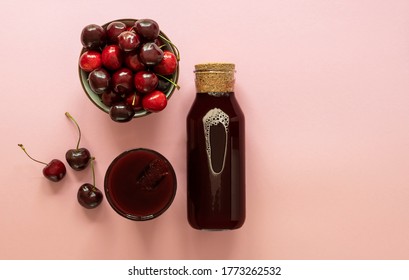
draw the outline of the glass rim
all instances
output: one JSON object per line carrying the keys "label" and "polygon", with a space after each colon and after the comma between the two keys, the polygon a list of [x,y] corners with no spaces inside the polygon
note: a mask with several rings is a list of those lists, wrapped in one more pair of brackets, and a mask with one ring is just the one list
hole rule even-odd
{"label": "glass rim", "polygon": [[[114,158],[108,167],[104,179],[104,192],[108,202],[113,210],[121,216],[130,220],[137,221],[144,221],[151,220],[158,217],[166,211],[167,211],[173,202],[176,195],[177,189],[177,181],[176,174],[173,167],[168,159],[160,153],[154,150],[147,148],[134,148],[122,152]],[[114,165],[125,156],[131,153],[144,151],[153,154],[166,162],[168,166],[173,180],[172,189],[172,194],[164,207],[154,213],[147,215],[135,215],[122,210],[117,206],[118,204],[116,200],[112,197],[108,187],[108,179]]]}

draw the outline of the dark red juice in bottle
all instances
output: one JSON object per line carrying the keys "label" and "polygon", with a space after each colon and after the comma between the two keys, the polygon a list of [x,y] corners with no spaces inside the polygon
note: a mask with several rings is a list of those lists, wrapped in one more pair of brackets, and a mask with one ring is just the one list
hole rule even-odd
{"label": "dark red juice in bottle", "polygon": [[219,230],[240,228],[243,224],[245,219],[245,173],[244,116],[236,99],[233,87],[234,83],[234,64],[211,63],[207,64],[196,65],[196,86],[197,90],[196,97],[187,118],[187,185],[188,207],[188,219],[191,226],[197,229]]}

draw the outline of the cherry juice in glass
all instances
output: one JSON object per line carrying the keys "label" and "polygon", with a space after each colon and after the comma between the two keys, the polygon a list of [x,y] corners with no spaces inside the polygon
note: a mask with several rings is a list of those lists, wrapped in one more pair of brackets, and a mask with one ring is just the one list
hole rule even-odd
{"label": "cherry juice in glass", "polygon": [[176,178],[174,170],[168,160],[159,153],[152,150],[140,148],[124,152],[114,159],[107,170],[105,178],[105,193],[108,201],[113,209],[122,216],[129,219],[138,221],[149,220],[157,217],[167,210],[173,201],[176,191]]}

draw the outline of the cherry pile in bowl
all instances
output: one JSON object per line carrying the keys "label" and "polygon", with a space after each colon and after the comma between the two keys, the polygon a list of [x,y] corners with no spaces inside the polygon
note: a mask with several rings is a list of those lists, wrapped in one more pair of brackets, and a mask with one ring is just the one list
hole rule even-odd
{"label": "cherry pile in bowl", "polygon": [[86,93],[93,103],[108,114],[114,122],[126,122],[135,117],[139,117],[162,111],[167,105],[168,101],[174,90],[180,88],[177,84],[179,69],[179,53],[176,47],[165,34],[161,31],[157,22],[151,19],[124,19],[122,20],[115,20],[101,26],[96,24],[90,24],[84,27],[81,34],[81,42],[83,46],[79,60],[79,68],[81,83]]}

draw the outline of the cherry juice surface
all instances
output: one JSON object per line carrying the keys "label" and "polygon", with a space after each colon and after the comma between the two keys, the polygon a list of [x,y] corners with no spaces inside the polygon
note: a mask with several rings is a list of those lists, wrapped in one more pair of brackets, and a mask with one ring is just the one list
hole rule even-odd
{"label": "cherry juice surface", "polygon": [[245,219],[245,189],[244,116],[235,98],[234,93],[198,93],[187,118],[187,171],[188,221],[193,228],[213,230],[234,229],[241,227]]}
{"label": "cherry juice surface", "polygon": [[105,179],[105,191],[109,202],[114,209],[120,214],[130,219],[139,220],[144,220],[153,218],[159,215],[169,207],[175,195],[176,189],[176,179],[174,171],[169,162],[158,153],[144,149],[138,149],[125,152],[119,156],[113,161],[108,169]]}

